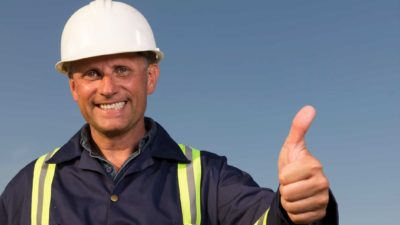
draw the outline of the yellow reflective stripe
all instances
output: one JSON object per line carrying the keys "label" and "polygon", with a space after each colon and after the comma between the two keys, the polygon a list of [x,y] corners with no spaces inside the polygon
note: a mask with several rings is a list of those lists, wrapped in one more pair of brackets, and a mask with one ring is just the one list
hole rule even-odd
{"label": "yellow reflective stripe", "polygon": [[197,215],[196,220],[196,224],[200,225],[201,221],[201,175],[201,158],[200,151],[196,149],[192,149],[193,164],[194,176],[195,180],[196,200],[196,213]]}
{"label": "yellow reflective stripe", "polygon": [[33,180],[32,191],[31,210],[31,225],[37,225],[37,215],[38,205],[39,185],[39,181],[41,169],[43,165],[46,155],[43,155],[37,159],[34,168]]}
{"label": "yellow reflective stripe", "polygon": [[56,166],[55,164],[48,164],[44,162],[52,157],[58,150],[60,148],[56,148],[56,149],[38,158],[35,164],[34,169],[32,189],[31,212],[31,225],[47,225],[49,224],[51,196],[51,188]]}
{"label": "yellow reflective stripe", "polygon": [[[180,195],[181,209],[182,209],[183,223],[186,224],[191,224],[191,220],[190,201],[190,196],[188,188],[188,182],[186,168],[186,164],[182,163],[178,163],[178,179]],[[186,147],[180,144],[181,149],[185,155],[186,152]]]}
{"label": "yellow reflective stripe", "polygon": [[182,151],[189,160],[191,160],[191,163],[178,163],[178,179],[181,205],[183,222],[184,224],[199,225],[201,224],[201,154],[199,150],[180,144],[180,147]]}
{"label": "yellow reflective stripe", "polygon": [[267,220],[270,208],[268,208],[265,214],[264,221],[263,220],[263,225],[267,225]]}
{"label": "yellow reflective stripe", "polygon": [[256,221],[254,225],[267,225],[267,221],[268,215],[270,208],[268,208],[265,213],[263,213],[261,217]]}
{"label": "yellow reflective stripe", "polygon": [[56,167],[56,164],[49,164],[48,169],[45,180],[44,187],[43,205],[42,212],[42,225],[47,225],[49,224],[50,206],[52,190],[51,189]]}

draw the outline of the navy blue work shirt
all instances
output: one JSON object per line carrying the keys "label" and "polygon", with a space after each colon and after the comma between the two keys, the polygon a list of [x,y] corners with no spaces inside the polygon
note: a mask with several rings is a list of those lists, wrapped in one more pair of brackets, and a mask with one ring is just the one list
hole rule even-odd
{"label": "navy blue work shirt", "polygon": [[[182,152],[177,144],[158,123],[155,136],[151,141],[136,158],[132,159],[121,178],[116,182],[108,175],[99,161],[92,157],[85,151],[80,143],[80,131],[75,134],[48,162],[57,164],[52,189],[50,216],[50,224],[97,225],[182,225],[182,214],[178,187],[177,172],[177,162],[189,162]],[[202,150],[201,160],[202,164],[202,188],[201,192],[202,220],[202,225],[253,225],[270,206],[267,225],[292,224],[279,202],[279,193],[275,193],[269,189],[259,187],[247,173],[227,164],[226,158]],[[20,171],[7,186],[0,198],[0,225],[30,225],[32,181],[34,161]],[[326,217],[315,225],[338,225],[338,215],[336,202],[331,194]]]}

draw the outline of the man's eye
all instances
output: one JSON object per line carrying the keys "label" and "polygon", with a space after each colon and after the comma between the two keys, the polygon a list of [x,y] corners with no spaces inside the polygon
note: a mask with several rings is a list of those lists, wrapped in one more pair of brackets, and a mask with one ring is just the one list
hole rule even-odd
{"label": "man's eye", "polygon": [[86,72],[83,75],[84,78],[91,79],[97,79],[102,76],[100,74],[97,70],[90,70]]}
{"label": "man's eye", "polygon": [[125,75],[125,76],[129,74],[130,70],[128,67],[122,66],[117,66],[115,69],[116,74],[121,75]]}

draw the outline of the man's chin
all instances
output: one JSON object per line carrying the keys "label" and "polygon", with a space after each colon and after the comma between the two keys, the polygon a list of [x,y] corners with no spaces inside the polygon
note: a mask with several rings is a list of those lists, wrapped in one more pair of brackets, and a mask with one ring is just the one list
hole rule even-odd
{"label": "man's chin", "polygon": [[102,126],[104,127],[96,127],[94,128],[97,132],[103,136],[110,138],[114,138],[120,136],[122,136],[127,133],[127,129],[125,129],[121,127],[106,127]]}
{"label": "man's chin", "polygon": [[119,129],[110,129],[106,130],[102,132],[104,136],[108,137],[109,138],[114,138],[119,136],[123,136],[126,132],[125,130]]}

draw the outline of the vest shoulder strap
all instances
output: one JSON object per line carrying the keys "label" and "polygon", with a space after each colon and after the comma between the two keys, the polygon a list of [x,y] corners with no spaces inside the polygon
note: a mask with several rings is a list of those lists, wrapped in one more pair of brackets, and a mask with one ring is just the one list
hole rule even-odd
{"label": "vest shoulder strap", "polygon": [[49,225],[50,203],[51,199],[52,183],[56,167],[56,164],[45,163],[49,159],[57,152],[59,148],[56,149],[42,156],[37,159],[34,166],[33,177],[32,189],[31,210],[31,225]]}
{"label": "vest shoulder strap", "polygon": [[183,224],[194,225],[201,225],[201,160],[201,152],[198,150],[182,144],[178,144],[185,155],[191,162],[189,163],[178,163],[178,179],[181,205],[183,221]]}

